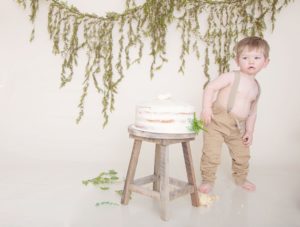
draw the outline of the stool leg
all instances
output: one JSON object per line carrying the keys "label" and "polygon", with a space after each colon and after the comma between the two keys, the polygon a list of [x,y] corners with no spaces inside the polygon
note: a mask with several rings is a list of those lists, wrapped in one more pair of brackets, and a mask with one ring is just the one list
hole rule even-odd
{"label": "stool leg", "polygon": [[169,218],[169,212],[168,208],[169,200],[169,190],[170,192],[169,185],[169,155],[168,146],[161,145],[160,148],[160,213],[161,219],[167,221]]}
{"label": "stool leg", "polygon": [[154,179],[155,177],[153,184],[153,190],[158,192],[160,187],[159,183],[160,179],[159,173],[160,165],[160,145],[156,144],[155,149],[155,155],[154,172]]}
{"label": "stool leg", "polygon": [[131,192],[129,186],[130,188],[130,184],[133,182],[136,169],[139,155],[141,147],[142,141],[140,140],[134,140],[134,142],[131,157],[129,165],[125,182],[122,196],[121,200],[121,204],[127,205],[128,204]]}
{"label": "stool leg", "polygon": [[188,181],[188,183],[192,185],[194,187],[194,191],[195,192],[191,193],[191,197],[192,205],[196,207],[200,206],[199,200],[198,191],[196,183],[196,179],[195,177],[193,163],[192,159],[190,146],[189,142],[182,142],[182,145],[184,156]]}

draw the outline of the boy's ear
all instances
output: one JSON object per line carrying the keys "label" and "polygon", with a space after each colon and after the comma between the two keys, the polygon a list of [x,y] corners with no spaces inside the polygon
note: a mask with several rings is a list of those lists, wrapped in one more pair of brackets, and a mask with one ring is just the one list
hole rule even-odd
{"label": "boy's ear", "polygon": [[269,64],[270,60],[268,57],[265,61],[265,63],[264,67],[265,67]]}

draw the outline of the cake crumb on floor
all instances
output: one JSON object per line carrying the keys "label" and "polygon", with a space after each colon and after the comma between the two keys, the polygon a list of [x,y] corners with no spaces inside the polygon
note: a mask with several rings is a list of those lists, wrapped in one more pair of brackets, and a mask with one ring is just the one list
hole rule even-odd
{"label": "cake crumb on floor", "polygon": [[211,195],[203,193],[199,193],[200,205],[200,206],[204,206],[208,207],[209,206],[219,199],[219,196],[215,195]]}

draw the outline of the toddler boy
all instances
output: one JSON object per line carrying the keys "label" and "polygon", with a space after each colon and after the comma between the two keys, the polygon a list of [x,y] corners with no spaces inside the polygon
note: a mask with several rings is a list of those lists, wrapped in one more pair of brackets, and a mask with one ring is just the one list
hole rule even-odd
{"label": "toddler boy", "polygon": [[214,184],[217,168],[220,163],[221,155],[221,149],[223,142],[228,146],[232,160],[232,165],[233,177],[236,184],[247,190],[252,191],[256,188],[254,184],[247,180],[250,156],[249,147],[252,143],[254,127],[256,119],[257,107],[257,103],[260,92],[260,87],[255,77],[259,71],[267,66],[269,62],[269,45],[264,39],[257,37],[247,37],[238,42],[235,48],[236,54],[236,62],[240,69],[239,71],[224,73],[207,85],[204,91],[201,118],[205,123],[207,131],[204,132],[203,151],[201,159],[201,167],[202,183],[198,190],[203,193],[209,193],[212,189]]}

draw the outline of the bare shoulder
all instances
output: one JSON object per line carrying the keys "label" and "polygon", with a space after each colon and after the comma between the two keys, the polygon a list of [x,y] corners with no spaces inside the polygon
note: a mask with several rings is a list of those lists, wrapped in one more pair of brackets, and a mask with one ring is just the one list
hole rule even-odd
{"label": "bare shoulder", "polygon": [[219,78],[223,78],[229,81],[233,81],[234,79],[235,73],[233,72],[228,72],[220,74]]}
{"label": "bare shoulder", "polygon": [[225,72],[227,73],[223,73],[219,75],[219,76],[216,80],[222,81],[228,85],[232,84],[234,80],[234,76],[235,76],[234,72]]}
{"label": "bare shoulder", "polygon": [[229,73],[224,73],[217,77],[217,78],[210,82],[206,88],[206,89],[219,90],[226,87],[231,85],[233,83],[234,77],[234,73],[232,72],[227,72]]}

